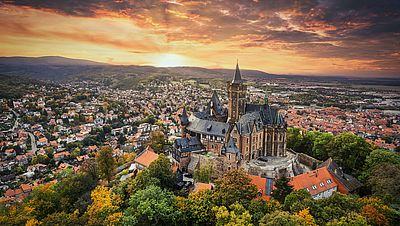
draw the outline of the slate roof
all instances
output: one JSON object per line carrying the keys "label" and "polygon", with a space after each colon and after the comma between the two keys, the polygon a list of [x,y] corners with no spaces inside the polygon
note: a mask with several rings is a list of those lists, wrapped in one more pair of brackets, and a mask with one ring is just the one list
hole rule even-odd
{"label": "slate roof", "polygon": [[222,115],[224,114],[224,109],[222,104],[219,99],[217,92],[214,89],[209,105],[210,105],[209,107],[214,109],[214,110],[217,114]]}
{"label": "slate roof", "polygon": [[227,123],[214,121],[201,119],[196,117],[193,117],[193,119],[187,128],[188,130],[193,132],[222,137],[225,137],[226,134],[229,130],[230,125]]}
{"label": "slate roof", "polygon": [[239,84],[243,82],[240,71],[238,63],[237,62],[236,68],[232,82],[232,83],[237,84]]}
{"label": "slate roof", "polygon": [[180,116],[181,124],[182,125],[186,125],[190,122],[189,121],[186,109],[184,106],[182,113],[181,118]]}
{"label": "slate roof", "polygon": [[278,109],[274,108],[267,104],[246,104],[246,108],[245,111],[246,113],[253,112],[260,112],[260,115],[263,122],[266,126],[268,124],[281,125],[285,124],[285,121],[283,117],[278,111]]}
{"label": "slate roof", "polygon": [[180,152],[188,152],[200,150],[202,149],[202,145],[200,141],[199,141],[197,137],[193,137],[189,138],[179,138],[175,140],[174,145]]}
{"label": "slate roof", "polygon": [[231,136],[226,146],[223,147],[223,151],[225,151],[227,153],[231,153],[236,154],[240,153],[240,151],[237,147],[235,143],[233,138]]}
{"label": "slate roof", "polygon": [[[362,183],[352,176],[348,174],[345,174],[341,168],[331,159],[333,158],[329,158],[329,159],[319,165],[318,168],[325,167],[326,167],[339,184],[339,190],[346,193],[351,192],[361,187]],[[343,188],[347,190],[347,192],[341,190]]]}

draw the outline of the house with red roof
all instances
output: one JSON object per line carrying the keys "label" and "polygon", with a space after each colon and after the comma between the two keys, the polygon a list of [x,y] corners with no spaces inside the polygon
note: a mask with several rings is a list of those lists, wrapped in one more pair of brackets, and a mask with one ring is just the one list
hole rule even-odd
{"label": "house with red roof", "polygon": [[325,166],[315,170],[302,174],[292,177],[290,183],[288,184],[292,185],[294,190],[299,190],[304,189],[309,192],[314,199],[326,198],[332,196],[333,192],[338,191],[338,185],[335,181],[334,178]]}
{"label": "house with red roof", "polygon": [[149,145],[143,152],[138,155],[134,161],[134,163],[136,163],[138,169],[141,170],[146,168],[154,161],[158,158],[158,155]]}

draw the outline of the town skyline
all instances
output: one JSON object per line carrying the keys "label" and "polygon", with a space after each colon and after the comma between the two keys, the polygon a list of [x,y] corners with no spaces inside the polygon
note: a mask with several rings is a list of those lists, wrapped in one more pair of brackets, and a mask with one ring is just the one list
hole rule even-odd
{"label": "town skyline", "polygon": [[222,1],[147,1],[142,3],[127,1],[111,1],[103,2],[91,1],[74,3],[66,2],[53,3],[49,1],[43,1],[39,4],[32,1],[1,1],[0,21],[3,25],[0,41],[2,45],[0,56],[25,56],[29,57],[54,56],[92,60],[98,62],[121,65],[148,65],[160,67],[179,66],[189,66],[211,68],[231,68],[238,58],[242,68],[258,70],[274,74],[307,75],[365,77],[387,77],[398,78],[400,74],[399,53],[399,3],[392,1],[375,2],[339,1],[326,2],[322,1],[233,1],[229,3]]}

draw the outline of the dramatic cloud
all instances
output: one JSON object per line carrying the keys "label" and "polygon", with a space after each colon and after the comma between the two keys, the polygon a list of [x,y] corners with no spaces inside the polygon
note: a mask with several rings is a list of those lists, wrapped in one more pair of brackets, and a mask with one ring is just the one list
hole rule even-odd
{"label": "dramatic cloud", "polygon": [[[43,41],[57,42],[57,46],[62,46],[62,40],[69,44],[68,48],[87,46],[87,50],[105,51],[109,56],[101,57],[87,54],[91,59],[106,61],[110,58],[119,63],[132,63],[157,64],[154,60],[155,54],[175,54],[184,60],[179,61],[190,65],[228,67],[238,56],[245,67],[259,69],[274,73],[340,74],[351,75],[400,76],[400,0],[335,0],[232,0],[228,1],[216,0],[166,0],[162,1],[148,0],[117,0],[113,1],[99,0],[52,0],[46,1],[24,0],[1,0],[0,21],[3,26],[0,40],[8,45],[2,55],[12,54],[12,46],[31,40],[39,49],[44,46]],[[54,49],[52,53],[30,49],[30,53],[38,53],[55,55],[67,52]],[[14,54],[24,54],[19,45]]]}

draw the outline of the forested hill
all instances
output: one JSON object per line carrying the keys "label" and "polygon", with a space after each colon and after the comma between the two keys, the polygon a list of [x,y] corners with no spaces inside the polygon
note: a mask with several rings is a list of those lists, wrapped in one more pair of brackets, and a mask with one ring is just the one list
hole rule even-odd
{"label": "forested hill", "polygon": [[[98,81],[111,80],[113,85],[123,88],[128,88],[142,79],[146,79],[150,77],[158,77],[163,76],[189,78],[215,78],[227,80],[231,79],[234,72],[234,64],[231,69],[212,69],[197,67],[161,67],[128,65],[114,65],[79,59],[73,59],[55,56],[49,56],[47,57],[39,57],[35,58],[27,57],[0,57],[0,74],[16,76],[25,76],[37,79],[58,81],[75,80],[94,80]],[[241,69],[241,73],[246,80],[255,81],[253,80],[275,79],[282,80],[316,82],[336,82],[350,84],[348,83],[360,84],[389,85],[393,86],[400,85],[400,80],[391,78],[370,78],[362,79],[333,76],[329,77],[325,76],[284,75],[272,74],[258,70],[251,70]]]}

